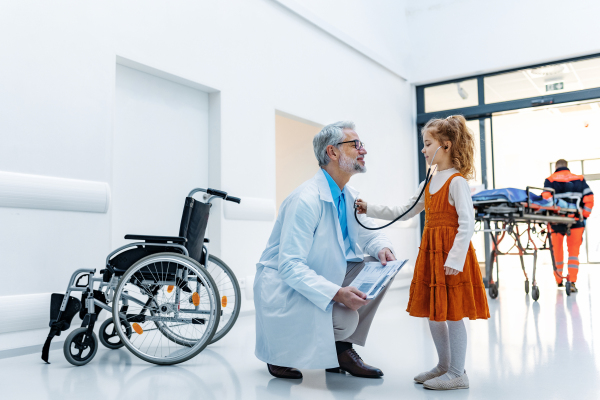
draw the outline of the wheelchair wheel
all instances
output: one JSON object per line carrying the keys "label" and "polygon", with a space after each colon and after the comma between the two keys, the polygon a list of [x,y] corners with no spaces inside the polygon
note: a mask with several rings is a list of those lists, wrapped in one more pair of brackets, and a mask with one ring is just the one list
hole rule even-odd
{"label": "wheelchair wheel", "polygon": [[526,280],[525,283],[525,293],[528,294],[529,294],[529,280]]}
{"label": "wheelchair wheel", "polygon": [[63,350],[65,357],[70,364],[77,366],[81,366],[86,364],[93,359],[98,349],[98,340],[96,334],[92,332],[91,336],[87,335],[87,326],[73,330],[66,338],[63,346]]}
{"label": "wheelchair wheel", "polygon": [[115,325],[118,336],[127,348],[138,357],[148,362],[163,365],[170,365],[186,361],[200,353],[209,343],[217,329],[221,310],[218,291],[210,274],[196,261],[188,257],[174,253],[158,253],[139,260],[126,271],[115,290],[112,304],[113,320],[123,319],[129,323],[133,331],[130,338],[122,324]]}
{"label": "wheelchair wheel", "polygon": [[[111,317],[104,321],[100,327],[99,332],[99,338],[101,343],[106,347],[110,349],[118,349],[124,346],[124,343],[120,339],[116,331],[114,324],[114,319]],[[130,339],[132,334],[132,329],[130,324],[124,320],[121,320],[122,327],[125,331],[126,334]]]}
{"label": "wheelchair wheel", "polygon": [[207,270],[215,282],[220,295],[221,305],[221,314],[218,328],[211,342],[211,344],[216,342],[224,337],[231,329],[238,318],[241,307],[241,293],[239,284],[232,270],[220,259],[210,254],[208,260],[206,267]]}
{"label": "wheelchair wheel", "polygon": [[537,301],[539,298],[539,287],[537,286],[533,286],[532,289],[532,297],[534,301]]}

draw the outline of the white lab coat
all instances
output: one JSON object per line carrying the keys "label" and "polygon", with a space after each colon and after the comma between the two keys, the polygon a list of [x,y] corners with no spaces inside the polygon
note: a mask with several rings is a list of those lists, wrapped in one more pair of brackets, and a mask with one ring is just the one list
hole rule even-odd
{"label": "white lab coat", "polygon": [[[280,366],[311,369],[333,368],[338,366],[332,322],[332,299],[342,285],[347,266],[344,244],[336,209],[324,172],[319,171],[314,177],[297,188],[282,204],[270,238],[258,264],[254,286],[254,299],[256,310],[256,357],[265,362]],[[354,202],[359,193],[346,185],[344,192],[346,202],[348,233],[354,253],[360,257],[365,253],[377,258],[378,251],[386,247],[392,249],[391,242],[381,231],[370,231],[360,227],[354,217]],[[367,226],[372,225],[365,216],[360,215],[361,223]]]}

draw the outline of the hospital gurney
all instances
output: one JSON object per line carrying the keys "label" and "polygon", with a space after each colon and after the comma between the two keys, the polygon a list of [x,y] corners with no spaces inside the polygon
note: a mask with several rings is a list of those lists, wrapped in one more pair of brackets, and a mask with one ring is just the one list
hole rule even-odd
{"label": "hospital gurney", "polygon": [[[481,191],[472,196],[475,210],[475,219],[480,227],[474,232],[485,232],[490,234],[491,246],[489,257],[486,257],[486,274],[488,278],[488,287],[490,296],[495,299],[498,295],[499,280],[498,267],[498,255],[519,255],[521,265],[525,278],[525,292],[529,294],[529,278],[526,271],[523,256],[533,254],[532,297],[536,302],[539,297],[539,288],[535,279],[538,250],[550,250],[553,268],[557,272],[549,231],[549,224],[565,224],[569,228],[576,222],[578,218],[582,218],[581,209],[569,208],[566,202],[557,203],[553,189],[528,186],[525,190],[511,188]],[[531,188],[551,192],[553,200],[547,200],[530,192]],[[498,249],[500,244],[504,239],[515,241],[509,249],[503,252]],[[570,296],[570,283],[567,278],[566,293]],[[496,281],[493,276],[494,262],[496,266]],[[526,246],[521,242],[526,238]],[[535,238],[542,244],[537,245]]]}

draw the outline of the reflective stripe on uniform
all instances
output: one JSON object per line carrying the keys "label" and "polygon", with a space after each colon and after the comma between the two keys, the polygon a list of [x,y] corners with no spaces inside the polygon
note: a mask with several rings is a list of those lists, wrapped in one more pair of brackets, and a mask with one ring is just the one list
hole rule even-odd
{"label": "reflective stripe on uniform", "polygon": [[572,260],[579,261],[577,256],[570,256],[569,255],[568,260]]}
{"label": "reflective stripe on uniform", "polygon": [[586,188],[583,190],[583,194],[584,196],[588,194],[591,194],[592,192],[591,188]]}
{"label": "reflective stripe on uniform", "polygon": [[583,194],[579,192],[564,192],[566,193],[561,193],[555,194],[555,197],[558,198],[564,198],[575,197],[579,198],[583,197]]}
{"label": "reflective stripe on uniform", "polygon": [[579,265],[577,264],[568,264],[568,268],[571,269],[579,269]]}
{"label": "reflective stripe on uniform", "polygon": [[585,206],[583,206],[583,210],[591,213],[592,209]]}

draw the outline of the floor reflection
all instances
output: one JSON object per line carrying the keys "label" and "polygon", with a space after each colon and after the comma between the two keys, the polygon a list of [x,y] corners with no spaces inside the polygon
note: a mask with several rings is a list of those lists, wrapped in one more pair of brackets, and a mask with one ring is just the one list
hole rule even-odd
{"label": "floor reflection", "polygon": [[215,399],[307,399],[311,400],[372,399],[523,399],[527,398],[560,399],[567,398],[596,399],[600,390],[600,350],[595,346],[594,325],[600,318],[592,311],[600,305],[590,282],[600,276],[600,271],[588,266],[582,266],[578,283],[579,293],[568,297],[563,289],[557,289],[550,269],[539,271],[540,299],[536,302],[523,292],[523,278],[519,264],[502,263],[499,298],[489,300],[491,318],[487,321],[466,321],[469,340],[466,366],[471,385],[469,390],[446,392],[428,391],[413,381],[412,376],[436,365],[437,357],[426,320],[409,317],[405,311],[408,298],[408,290],[390,290],[376,317],[366,346],[356,348],[365,362],[383,369],[385,376],[381,379],[363,379],[344,374],[327,373],[322,370],[303,370],[304,380],[280,380],[268,374],[266,365],[254,357],[254,316],[241,317],[232,331],[222,340],[206,349],[193,359],[175,366],[155,366],[140,360],[124,348],[117,350],[99,349],[96,358],[86,366],[75,367],[67,363],[60,350],[52,351],[52,365],[43,364],[37,354],[0,360],[0,383],[2,398],[67,400],[80,398],[109,400],[135,397],[150,398]]}

